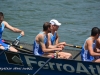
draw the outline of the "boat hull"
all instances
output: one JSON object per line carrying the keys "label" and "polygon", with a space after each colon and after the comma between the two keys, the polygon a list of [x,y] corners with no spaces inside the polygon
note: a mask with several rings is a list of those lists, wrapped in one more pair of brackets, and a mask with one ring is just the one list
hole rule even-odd
{"label": "boat hull", "polygon": [[[58,59],[54,59],[52,58],[38,73],[38,74],[43,75],[52,75],[50,74],[55,75],[55,74],[58,75],[66,75],[66,74],[70,75],[68,74],[73,75],[80,75],[78,74],[85,75],[100,75],[99,69],[100,71],[100,65],[99,63],[85,62],[76,60],[72,60]],[[12,72],[24,73],[28,74],[31,73],[29,74],[34,74],[34,72],[44,64],[49,58],[42,57],[38,56],[35,56],[30,54],[16,53],[6,51],[4,52],[0,55],[0,60],[2,60],[2,62],[0,62],[0,69],[1,71]]]}
{"label": "boat hull", "polygon": [[[18,44],[21,45],[25,47],[31,52],[27,53],[29,52],[26,52],[26,50],[19,48],[18,49],[23,52],[21,53],[15,53],[13,52],[0,50],[0,73],[6,72],[9,73],[11,72],[16,73],[20,73],[25,75],[26,74],[33,74],[49,59],[51,58],[42,57],[34,55],[33,54],[32,49],[31,51],[32,45],[25,44],[24,42],[24,44],[22,43]],[[77,57],[76,58],[76,60],[74,59],[71,60],[59,59],[52,58],[42,69],[37,72],[38,75],[100,75],[100,63],[88,62],[81,61],[79,55],[77,54],[80,54],[80,51],[76,50],[77,51],[73,50],[69,51],[71,50],[68,51],[71,52],[72,52],[74,56],[73,58]],[[30,46],[31,48],[28,47]],[[76,55],[75,53],[76,51]],[[17,74],[19,75],[21,75],[19,74]],[[26,45],[28,46],[25,46]]]}

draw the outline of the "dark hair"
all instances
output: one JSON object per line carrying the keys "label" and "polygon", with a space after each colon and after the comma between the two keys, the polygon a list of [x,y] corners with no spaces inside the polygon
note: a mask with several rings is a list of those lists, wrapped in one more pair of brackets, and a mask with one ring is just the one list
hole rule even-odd
{"label": "dark hair", "polygon": [[0,12],[0,19],[2,19],[3,21],[4,16],[2,12]]}
{"label": "dark hair", "polygon": [[3,17],[4,17],[4,16],[2,12],[0,12],[0,18]]}
{"label": "dark hair", "polygon": [[45,22],[43,25],[43,31],[49,30],[47,29],[50,28],[50,23],[49,22]]}
{"label": "dark hair", "polygon": [[91,36],[97,36],[95,35],[100,34],[100,29],[97,27],[93,27],[91,31]]}

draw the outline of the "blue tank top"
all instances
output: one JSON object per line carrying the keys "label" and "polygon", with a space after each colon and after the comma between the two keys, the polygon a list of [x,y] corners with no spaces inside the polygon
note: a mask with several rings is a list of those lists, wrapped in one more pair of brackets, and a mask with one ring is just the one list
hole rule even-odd
{"label": "blue tank top", "polygon": [[5,26],[3,22],[2,22],[0,26],[0,43],[4,48],[4,50],[8,50],[10,46],[11,45],[6,44],[3,42],[2,41],[2,34],[4,30]]}
{"label": "blue tank top", "polygon": [[3,22],[2,22],[0,26],[0,41],[2,38],[2,34],[5,26]]}
{"label": "blue tank top", "polygon": [[54,35],[51,33],[50,34],[51,43],[53,46],[56,39],[56,36],[57,34],[55,30]]}
{"label": "blue tank top", "polygon": [[[88,50],[84,50],[86,49],[84,48],[87,40],[91,40],[91,37],[90,37],[87,39],[86,40],[82,48],[81,55],[81,59],[84,61],[93,61],[94,59],[94,57],[90,55],[89,51]],[[92,45],[93,51],[96,46],[96,39]]]}
{"label": "blue tank top", "polygon": [[[45,53],[42,51],[41,45],[36,42],[36,41],[35,39],[33,46],[33,52],[35,55],[39,55],[41,56]],[[47,42],[47,38],[45,34],[43,33],[45,32],[41,32],[38,34],[43,34],[44,36],[44,43],[46,46]]]}

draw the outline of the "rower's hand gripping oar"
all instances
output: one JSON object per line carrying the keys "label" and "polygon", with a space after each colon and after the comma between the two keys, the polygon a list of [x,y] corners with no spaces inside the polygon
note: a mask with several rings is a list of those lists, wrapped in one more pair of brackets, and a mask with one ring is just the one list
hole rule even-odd
{"label": "rower's hand gripping oar", "polygon": [[18,45],[20,41],[19,39],[23,36],[21,34],[15,39],[16,40],[12,42],[12,45],[16,47],[17,48],[23,49],[25,52],[34,53],[32,52],[28,49],[23,47],[23,46]]}
{"label": "rower's hand gripping oar", "polygon": [[73,45],[69,44],[64,45],[67,46],[77,48],[82,49],[82,46]]}
{"label": "rower's hand gripping oar", "polygon": [[12,45],[16,45],[14,46],[18,45],[20,40],[18,40],[22,37],[21,33],[15,40],[15,41],[12,42]]}

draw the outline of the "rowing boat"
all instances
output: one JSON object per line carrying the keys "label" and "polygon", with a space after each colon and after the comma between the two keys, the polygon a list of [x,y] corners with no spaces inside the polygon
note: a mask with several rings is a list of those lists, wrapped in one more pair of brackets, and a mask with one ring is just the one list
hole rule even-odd
{"label": "rowing boat", "polygon": [[[16,74],[18,75],[33,74],[44,64],[45,64],[45,62],[50,58],[44,57],[33,55],[32,46],[32,44],[25,43],[21,43],[21,42],[16,46],[15,47],[21,52],[19,53],[15,53],[13,52],[0,50],[0,74],[1,75],[1,74],[6,75],[9,73],[10,75],[14,75]],[[72,60],[58,59],[53,58],[45,65],[44,66],[41,70],[38,71],[37,75],[80,75],[78,74],[83,75],[100,75],[100,63],[88,62],[81,61],[80,54],[80,50],[70,50],[68,49],[64,51],[66,51],[72,53],[73,57],[73,59]],[[9,40],[5,40],[5,42],[10,44],[11,43],[13,42]],[[7,74],[5,74],[6,72]]]}

